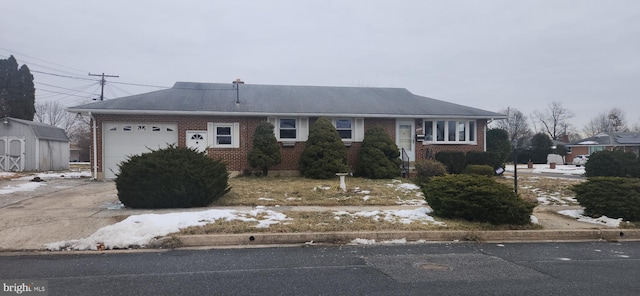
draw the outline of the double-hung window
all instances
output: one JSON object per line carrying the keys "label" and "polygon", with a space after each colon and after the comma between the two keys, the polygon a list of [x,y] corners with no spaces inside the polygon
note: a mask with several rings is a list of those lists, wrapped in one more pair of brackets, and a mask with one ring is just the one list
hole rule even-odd
{"label": "double-hung window", "polygon": [[342,140],[346,141],[350,141],[353,140],[354,131],[353,130],[353,121],[354,120],[350,119],[338,118],[340,119],[334,119],[334,125],[340,136]]}
{"label": "double-hung window", "polygon": [[455,144],[469,144],[476,143],[476,129],[477,125],[475,120],[461,119],[439,119],[435,120],[424,120],[424,130],[425,134],[424,143],[430,143]]}
{"label": "double-hung window", "polygon": [[286,140],[288,139],[293,140],[297,139],[297,129],[298,125],[297,123],[297,119],[293,118],[280,118],[278,123],[278,131],[279,139]]}
{"label": "double-hung window", "polygon": [[210,122],[208,125],[208,131],[209,135],[208,146],[215,148],[239,148],[239,123],[214,123]]}

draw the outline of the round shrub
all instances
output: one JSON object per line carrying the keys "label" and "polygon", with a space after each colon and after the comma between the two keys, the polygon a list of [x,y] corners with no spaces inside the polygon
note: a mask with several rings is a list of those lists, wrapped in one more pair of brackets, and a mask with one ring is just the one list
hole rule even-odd
{"label": "round shrub", "polygon": [[355,173],[358,176],[374,179],[384,179],[393,178],[399,176],[401,172],[401,163],[399,150],[393,139],[386,133],[382,127],[374,127],[366,131],[359,153],[358,164]]}
{"label": "round shrub", "polygon": [[207,206],[230,190],[228,183],[229,174],[224,163],[207,157],[204,153],[188,148],[171,146],[166,148],[139,155],[132,156],[126,161],[119,165],[120,171],[115,180],[119,200],[126,206],[132,208],[182,208]]}
{"label": "round shrub", "polygon": [[463,173],[473,175],[479,175],[491,177],[494,176],[494,171],[492,167],[488,165],[468,165]]}
{"label": "round shrub", "polygon": [[318,179],[324,179],[335,178],[335,174],[347,172],[347,153],[346,148],[339,134],[328,118],[321,117],[310,127],[308,139],[305,144],[305,147],[300,159],[300,172],[304,177]]}
{"label": "round shrub", "polygon": [[431,178],[431,180],[423,185],[423,192],[428,203],[434,211],[435,215],[446,218],[464,219],[469,221],[486,222],[493,224],[509,224],[522,225],[529,224],[531,215],[535,204],[524,201],[509,186],[496,182],[493,178],[482,176],[460,174],[462,175],[449,175]]}
{"label": "round shrub", "polygon": [[595,177],[587,179],[588,181],[572,186],[571,190],[575,192],[577,201],[584,207],[584,214],[593,217],[599,217],[603,215],[612,218],[622,218],[629,221],[640,221],[640,179],[634,178],[606,177]]}
{"label": "round shrub", "polygon": [[415,163],[416,176],[414,180],[416,184],[422,184],[426,182],[431,178],[437,176],[443,176],[447,173],[446,168],[443,164],[437,161],[428,159],[426,160],[421,160]]}

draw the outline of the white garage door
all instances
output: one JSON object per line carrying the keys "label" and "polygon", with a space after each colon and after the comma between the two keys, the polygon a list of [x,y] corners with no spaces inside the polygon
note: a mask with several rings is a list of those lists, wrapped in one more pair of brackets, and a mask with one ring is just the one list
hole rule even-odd
{"label": "white garage door", "polygon": [[150,149],[155,150],[166,147],[170,144],[177,145],[178,140],[177,123],[130,123],[106,122],[103,125],[104,168],[104,177],[112,180],[119,171],[118,164],[125,160],[130,156],[150,152]]}

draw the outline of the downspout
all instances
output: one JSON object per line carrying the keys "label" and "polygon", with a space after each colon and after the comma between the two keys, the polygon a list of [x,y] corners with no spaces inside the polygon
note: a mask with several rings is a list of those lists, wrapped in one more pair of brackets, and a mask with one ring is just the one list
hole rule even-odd
{"label": "downspout", "polygon": [[96,121],[91,112],[89,112],[89,116],[91,117],[92,122],[93,142],[93,176],[94,180],[97,180],[97,171],[98,167],[97,162],[97,128]]}
{"label": "downspout", "polygon": [[484,125],[483,127],[483,131],[484,135],[483,138],[484,150],[482,151],[486,152],[487,150],[487,127],[489,123],[489,121],[487,120]]}

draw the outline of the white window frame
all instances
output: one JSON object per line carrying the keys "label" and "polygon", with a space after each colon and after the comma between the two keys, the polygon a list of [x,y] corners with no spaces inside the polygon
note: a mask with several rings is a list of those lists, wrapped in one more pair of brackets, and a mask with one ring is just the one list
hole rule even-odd
{"label": "white window frame", "polygon": [[[274,125],[274,133],[276,138],[278,142],[293,142],[306,141],[308,138],[308,130],[309,122],[308,117],[297,117],[284,116],[280,117],[268,117],[267,120]],[[296,138],[280,138],[280,121],[283,119],[290,119],[295,120],[295,124]]]}
{"label": "white window frame", "polygon": [[[354,141],[355,135],[355,120],[352,118],[335,118],[331,121],[333,121],[333,126],[334,126],[340,135],[340,130],[349,130],[350,132],[350,137],[348,138],[344,138],[341,136],[342,141],[344,141],[349,142]],[[344,121],[347,120],[350,122],[350,128],[338,128],[338,121]]]}
{"label": "white window frame", "polygon": [[[423,125],[422,127],[425,133],[425,138],[422,144],[477,144],[477,131],[478,127],[477,120],[473,119],[437,118],[439,119],[427,119],[423,120]],[[438,130],[437,126],[439,121],[444,122],[444,136],[443,140],[438,141]],[[453,135],[456,139],[450,140],[450,127],[454,127]],[[431,122],[431,137],[429,137],[429,131],[427,131],[427,122]],[[460,126],[464,128],[464,134],[461,134]],[[471,135],[474,140],[469,140]],[[472,128],[470,125],[471,121],[473,124]]]}
{"label": "white window frame", "polygon": [[[239,123],[218,123],[208,122],[208,129],[207,133],[209,136],[207,137],[208,145],[209,147],[218,148],[240,148],[239,141]],[[226,127],[230,128],[231,144],[217,144],[217,127]]]}

